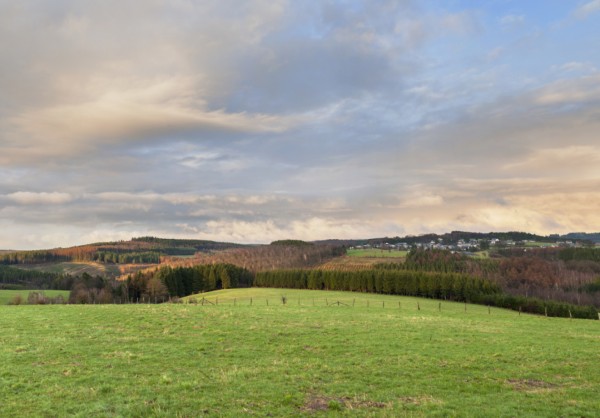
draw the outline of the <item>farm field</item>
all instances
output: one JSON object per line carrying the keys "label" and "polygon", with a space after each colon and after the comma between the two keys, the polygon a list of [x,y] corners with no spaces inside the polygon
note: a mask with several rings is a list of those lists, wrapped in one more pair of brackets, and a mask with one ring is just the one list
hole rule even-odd
{"label": "farm field", "polygon": [[254,288],[217,291],[195,296],[196,300],[208,299],[212,304],[0,306],[3,331],[0,335],[0,394],[4,416],[239,416],[244,415],[281,416],[595,416],[600,407],[597,389],[600,384],[599,321],[537,317],[504,310],[462,304],[403,297],[337,292]]}
{"label": "farm field", "polygon": [[63,296],[65,300],[68,300],[70,292],[63,290],[6,290],[2,289],[0,292],[0,305],[5,305],[9,303],[16,295],[21,295],[25,303],[30,292],[40,292],[49,297],[55,297],[59,295]]}
{"label": "farm field", "polygon": [[409,251],[400,251],[396,250],[388,251],[390,250],[372,249],[348,249],[346,252],[347,255],[353,257],[363,257],[386,258],[398,258],[402,259],[405,258]]}
{"label": "farm field", "polygon": [[552,247],[557,245],[556,242],[541,242],[533,241],[529,241],[525,243],[525,247],[541,247],[543,248],[548,247]]}

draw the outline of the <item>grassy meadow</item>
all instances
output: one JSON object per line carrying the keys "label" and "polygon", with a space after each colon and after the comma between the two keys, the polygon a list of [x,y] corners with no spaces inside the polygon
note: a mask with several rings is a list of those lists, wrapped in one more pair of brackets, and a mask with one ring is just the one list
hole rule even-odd
{"label": "grassy meadow", "polygon": [[27,302],[27,298],[30,292],[34,292],[33,291],[42,293],[48,297],[54,297],[62,295],[65,300],[68,300],[70,292],[62,290],[6,290],[2,289],[0,292],[0,305],[5,305],[9,303],[16,296],[20,294],[25,304]]}
{"label": "grassy meadow", "polygon": [[0,336],[0,416],[244,416],[487,416],[596,416],[600,408],[600,321],[537,317],[504,310],[462,304],[395,296],[280,289],[237,289],[212,292],[196,296],[197,304],[0,306],[2,329]]}
{"label": "grassy meadow", "polygon": [[372,249],[348,249],[346,252],[347,255],[353,257],[363,257],[386,258],[397,258],[404,259],[408,253],[408,251],[389,250],[385,250],[374,248]]}

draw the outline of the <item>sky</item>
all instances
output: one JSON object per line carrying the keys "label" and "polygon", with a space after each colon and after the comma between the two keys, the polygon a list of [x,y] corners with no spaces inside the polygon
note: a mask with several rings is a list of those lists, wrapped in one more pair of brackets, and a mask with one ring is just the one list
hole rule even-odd
{"label": "sky", "polygon": [[0,249],[37,249],[147,236],[205,239],[245,243],[266,243],[279,239],[365,238],[463,230],[482,232],[519,230],[542,234],[600,231],[600,0],[441,0],[317,0],[145,0],[52,0],[0,0]]}

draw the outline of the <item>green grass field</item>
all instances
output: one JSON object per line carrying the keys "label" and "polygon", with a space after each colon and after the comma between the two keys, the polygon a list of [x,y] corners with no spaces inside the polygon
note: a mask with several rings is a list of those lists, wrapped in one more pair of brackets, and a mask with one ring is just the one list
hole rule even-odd
{"label": "green grass field", "polygon": [[[0,336],[0,416],[232,416],[253,415],[262,416],[508,416],[596,416],[600,408],[600,322],[539,317],[483,307],[446,302],[441,302],[404,297],[280,289],[239,289],[196,296],[210,300],[213,304],[0,306],[2,329]],[[287,296],[287,305],[281,304],[281,295]]]}
{"label": "green grass field", "polygon": [[348,256],[357,257],[364,257],[387,258],[405,258],[409,251],[404,251],[392,250],[392,251],[377,249],[348,249],[346,253]]}
{"label": "green grass field", "polygon": [[49,297],[55,297],[59,295],[63,296],[65,300],[68,300],[70,292],[61,290],[0,290],[0,305],[5,305],[9,303],[15,296],[20,295],[22,296],[24,302],[26,302],[28,297],[29,293],[33,291],[40,292]]}
{"label": "green grass field", "polygon": [[488,259],[489,257],[489,251],[485,250],[486,251],[480,251],[473,253],[473,256],[471,257],[478,259]]}
{"label": "green grass field", "polygon": [[554,242],[542,242],[530,241],[525,243],[525,247],[549,247],[556,246],[556,243]]}

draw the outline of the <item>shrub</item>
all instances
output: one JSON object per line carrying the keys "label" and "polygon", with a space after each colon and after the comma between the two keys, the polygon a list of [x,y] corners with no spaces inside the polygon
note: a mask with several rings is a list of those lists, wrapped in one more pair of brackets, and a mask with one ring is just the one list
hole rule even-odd
{"label": "shrub", "polygon": [[7,303],[10,305],[20,305],[24,303],[22,295],[18,294],[17,294]]}

